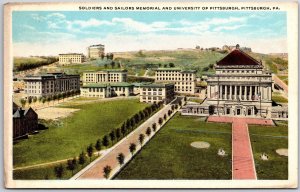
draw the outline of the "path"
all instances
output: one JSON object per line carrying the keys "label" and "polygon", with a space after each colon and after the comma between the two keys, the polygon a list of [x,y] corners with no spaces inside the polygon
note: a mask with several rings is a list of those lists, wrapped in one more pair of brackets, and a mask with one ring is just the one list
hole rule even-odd
{"label": "path", "polygon": [[271,76],[273,77],[274,82],[280,86],[284,91],[286,94],[287,96],[288,94],[288,86],[276,75]]}
{"label": "path", "polygon": [[[113,169],[110,175],[110,178],[120,171],[120,166],[116,158],[119,153],[123,153],[125,157],[125,164],[131,160],[132,156],[130,153],[129,148],[130,143],[135,143],[137,147],[137,150],[139,150],[140,146],[138,138],[142,132],[145,136],[145,140],[144,144],[150,140],[159,130],[167,121],[163,121],[163,124],[160,126],[158,122],[158,119],[168,112],[171,108],[171,104],[168,104],[163,108],[151,117],[137,128],[126,137],[113,146],[109,152],[97,159],[85,168],[72,177],[71,179],[104,179],[103,171],[104,167],[108,165]],[[152,129],[152,124],[156,122],[157,128],[155,133],[151,132],[150,138],[145,134],[146,129],[149,127]],[[167,120],[171,118],[176,112],[175,109],[173,113]]]}
{"label": "path", "polygon": [[254,160],[252,150],[249,133],[248,128],[248,124],[267,125],[274,125],[272,120],[267,119],[249,118],[228,117],[210,116],[208,119],[209,122],[219,122],[232,123],[232,179],[236,180],[247,179],[257,179]]}

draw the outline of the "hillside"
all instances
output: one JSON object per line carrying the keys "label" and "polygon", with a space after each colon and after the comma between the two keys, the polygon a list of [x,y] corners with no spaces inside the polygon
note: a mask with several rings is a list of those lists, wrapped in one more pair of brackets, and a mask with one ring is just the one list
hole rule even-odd
{"label": "hillside", "polygon": [[[194,69],[198,71],[197,76],[214,73],[213,65],[218,61],[227,55],[227,53],[222,51],[187,49],[179,49],[177,50],[141,51],[131,52],[120,52],[114,53],[114,66],[112,66],[112,60],[104,58],[86,62],[82,64],[74,64],[62,66],[57,64],[53,67],[57,71],[63,71],[67,73],[77,74],[81,74],[85,71],[95,71],[105,69],[118,68],[122,67],[128,70],[129,75],[136,76],[152,76],[155,74],[154,70],[159,67],[169,67],[170,65],[185,69]],[[260,59],[265,67],[270,70],[287,83],[288,67],[288,63],[287,59],[279,54],[278,55],[270,54],[264,54],[249,52],[250,55],[260,61]],[[17,58],[13,61],[15,62],[15,67],[26,61],[30,63],[35,62],[45,62],[46,60],[42,58]],[[40,72],[48,72],[44,70]]]}
{"label": "hillside", "polygon": [[13,62],[14,63],[13,70],[16,71],[23,71],[25,70],[37,68],[42,66],[47,65],[54,63],[58,61],[58,57],[46,57],[40,56],[42,57],[37,57],[31,56],[33,57],[14,57]]}

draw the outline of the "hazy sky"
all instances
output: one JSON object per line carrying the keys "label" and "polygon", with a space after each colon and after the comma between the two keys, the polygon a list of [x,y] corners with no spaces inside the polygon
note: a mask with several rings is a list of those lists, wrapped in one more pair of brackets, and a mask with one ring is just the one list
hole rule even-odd
{"label": "hazy sky", "polygon": [[149,50],[174,49],[181,48],[193,48],[197,45],[203,47],[207,47],[239,44],[243,46],[251,47],[256,52],[266,53],[275,52],[287,52],[287,37],[286,12],[195,12],[103,12],[78,12],[74,11],[64,12],[55,12],[41,11],[37,12],[27,11],[13,11],[13,51],[15,56],[42,55],[57,55],[58,53],[77,52],[86,54],[88,46],[94,44],[104,44],[106,52],[129,51],[144,49]]}

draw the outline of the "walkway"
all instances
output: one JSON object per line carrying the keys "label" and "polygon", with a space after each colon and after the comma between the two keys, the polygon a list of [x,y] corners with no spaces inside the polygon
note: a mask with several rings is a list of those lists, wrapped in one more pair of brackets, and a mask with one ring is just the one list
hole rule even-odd
{"label": "walkway", "polygon": [[209,122],[219,122],[232,123],[232,179],[236,180],[245,179],[257,179],[254,161],[251,144],[248,129],[248,124],[267,125],[274,125],[272,120],[267,119],[247,118],[226,117],[210,116],[208,119]]}
{"label": "walkway", "polygon": [[[125,138],[124,138],[112,147],[106,154],[101,157],[97,159],[85,168],[72,177],[71,179],[104,179],[103,169],[107,165],[111,167],[112,171],[110,175],[110,178],[120,171],[120,166],[117,160],[118,153],[123,153],[125,157],[125,164],[131,160],[132,156],[130,153],[129,148],[130,143],[135,143],[137,147],[136,152],[140,149],[139,139],[138,138],[141,133],[145,135],[144,145],[149,141],[151,137],[153,137],[159,130],[167,121],[163,121],[163,124],[160,126],[158,122],[159,118],[166,114],[171,109],[171,105],[169,104],[162,109],[151,117],[141,125],[137,128]],[[145,134],[146,130],[149,126],[151,129],[151,133],[150,137]],[[152,126],[153,123],[156,123],[157,129],[155,133],[153,133]],[[171,118],[176,112],[176,109],[173,113],[167,120]]]}

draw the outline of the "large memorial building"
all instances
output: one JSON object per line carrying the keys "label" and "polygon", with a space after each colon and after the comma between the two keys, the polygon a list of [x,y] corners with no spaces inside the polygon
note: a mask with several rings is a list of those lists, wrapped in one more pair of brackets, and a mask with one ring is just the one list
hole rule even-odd
{"label": "large memorial building", "polygon": [[193,104],[185,106],[183,109],[182,114],[209,115],[247,116],[258,116],[270,118],[272,111],[272,77],[271,73],[265,70],[261,62],[256,60],[244,52],[240,50],[237,45],[237,48],[215,64],[216,73],[213,75],[209,75],[207,81],[207,97],[202,104],[198,105]]}

